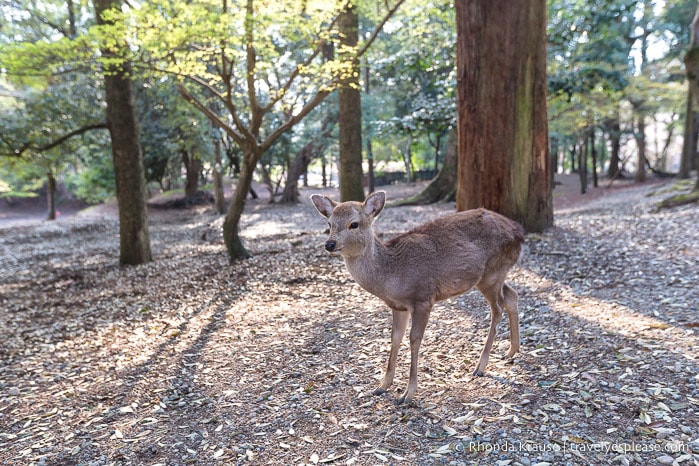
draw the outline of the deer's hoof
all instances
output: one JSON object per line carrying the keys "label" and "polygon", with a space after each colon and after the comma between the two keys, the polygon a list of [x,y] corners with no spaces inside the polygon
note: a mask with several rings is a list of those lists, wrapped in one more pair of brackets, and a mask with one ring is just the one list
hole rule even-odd
{"label": "deer's hoof", "polygon": [[482,371],[478,369],[476,369],[472,374],[472,375],[480,377],[484,376],[484,371]]}
{"label": "deer's hoof", "polygon": [[378,388],[374,389],[372,393],[375,395],[381,395],[387,392],[386,391],[386,390],[380,387]]}

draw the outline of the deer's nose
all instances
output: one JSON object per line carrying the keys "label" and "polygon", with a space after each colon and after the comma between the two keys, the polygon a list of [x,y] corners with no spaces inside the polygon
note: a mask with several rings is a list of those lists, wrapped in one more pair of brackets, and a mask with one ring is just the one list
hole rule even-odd
{"label": "deer's nose", "polygon": [[336,241],[332,240],[328,240],[325,244],[325,249],[330,252],[334,251],[334,250],[336,246]]}

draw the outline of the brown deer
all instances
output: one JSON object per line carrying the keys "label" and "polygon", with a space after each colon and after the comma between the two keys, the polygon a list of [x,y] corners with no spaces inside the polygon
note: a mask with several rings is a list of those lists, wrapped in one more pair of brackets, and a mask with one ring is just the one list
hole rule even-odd
{"label": "brown deer", "polygon": [[519,351],[518,299],[515,290],[505,283],[506,276],[518,259],[524,238],[524,231],[521,225],[497,213],[482,209],[471,210],[452,214],[425,224],[383,243],[375,234],[371,224],[385,206],[386,194],[380,191],[368,196],[364,202],[336,202],[326,196],[312,195],[311,199],[319,213],[328,219],[331,233],[324,247],[330,254],[342,256],[351,275],[363,288],[381,299],[392,309],[393,317],[390,351],[385,376],[374,394],[383,394],[392,385],[399,347],[405,333],[409,316],[412,320],[410,335],[411,360],[408,386],[397,403],[411,402],[417,387],[418,353],[431,310],[435,303],[461,294],[476,286],[491,306],[491,322],[489,332],[474,375],[483,376],[504,308],[508,315],[510,332],[510,347],[506,357],[511,358]]}

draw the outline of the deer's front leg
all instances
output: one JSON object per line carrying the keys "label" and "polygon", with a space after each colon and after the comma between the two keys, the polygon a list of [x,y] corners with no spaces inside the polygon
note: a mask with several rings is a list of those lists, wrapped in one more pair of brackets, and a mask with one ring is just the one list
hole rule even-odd
{"label": "deer's front leg", "polygon": [[379,387],[375,389],[373,393],[377,395],[385,393],[391,385],[393,381],[399,348],[405,333],[410,312],[404,311],[393,310],[392,326],[391,341],[391,345],[387,367],[384,377]]}
{"label": "deer's front leg", "polygon": [[432,307],[431,303],[423,303],[415,306],[412,310],[412,322],[410,334],[410,341],[411,359],[408,385],[405,392],[398,400],[398,404],[411,401],[416,391],[417,385],[417,376],[418,368],[419,350]]}

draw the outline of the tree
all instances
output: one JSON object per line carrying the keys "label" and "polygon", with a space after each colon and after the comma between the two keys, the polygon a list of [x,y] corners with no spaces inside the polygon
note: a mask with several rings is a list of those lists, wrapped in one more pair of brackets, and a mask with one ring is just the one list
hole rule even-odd
{"label": "tree", "polygon": [[457,45],[458,171],[457,210],[484,207],[499,212],[521,223],[529,231],[540,231],[552,225],[553,219],[549,167],[546,109],[546,4],[544,0],[528,2],[509,2],[502,0],[456,0]]}
{"label": "tree", "polygon": [[[280,137],[301,121],[331,93],[348,69],[348,64],[357,61],[375,39],[382,27],[404,0],[399,0],[390,8],[366,41],[352,52],[346,50],[341,60],[324,60],[322,52],[328,43],[338,41],[338,10],[319,9],[307,2],[261,2],[246,0],[240,4],[224,1],[217,11],[209,2],[149,2],[136,12],[144,63],[157,64],[157,72],[177,75],[183,79],[179,89],[184,98],[225,131],[241,150],[241,171],[223,226],[224,240],[230,259],[237,259],[251,256],[240,239],[239,224],[256,167],[262,156]],[[192,91],[196,88],[220,104],[226,112],[217,113]],[[165,28],[169,29],[168,39],[164,41],[160,31]],[[236,34],[241,25],[243,34]]]}
{"label": "tree", "polygon": [[364,196],[362,165],[362,142],[361,91],[359,85],[359,64],[356,52],[359,35],[359,19],[356,4],[348,3],[338,17],[339,48],[337,52],[341,59],[347,63],[347,67],[340,79],[338,93],[339,158],[340,162],[340,201],[364,201]]}
{"label": "tree", "polygon": [[457,162],[458,162],[456,129],[455,128],[450,131],[447,142],[444,162],[438,174],[421,192],[416,195],[396,203],[398,205],[420,205],[429,204],[442,201],[454,200],[457,182]]}
{"label": "tree", "polygon": [[[679,174],[679,178],[688,178],[691,168],[693,158],[696,156],[695,123],[695,116],[696,110],[699,105],[699,2],[696,13],[691,24],[691,32],[689,48],[685,55],[684,59],[687,83],[688,82],[687,93],[683,150],[681,160]],[[699,177],[697,183],[697,189],[699,189]]]}
{"label": "tree", "polygon": [[[107,121],[111,138],[119,214],[120,236],[120,264],[137,265],[152,261],[146,206],[146,184],[136,117],[134,92],[131,79],[132,69],[129,61],[123,59],[122,51],[128,47],[124,37],[112,36],[109,42],[111,46],[103,44],[102,53],[104,57],[116,59],[116,63],[105,62],[104,67],[105,93]],[[109,16],[120,5],[119,0],[95,0],[94,6],[98,25],[114,25]]]}

